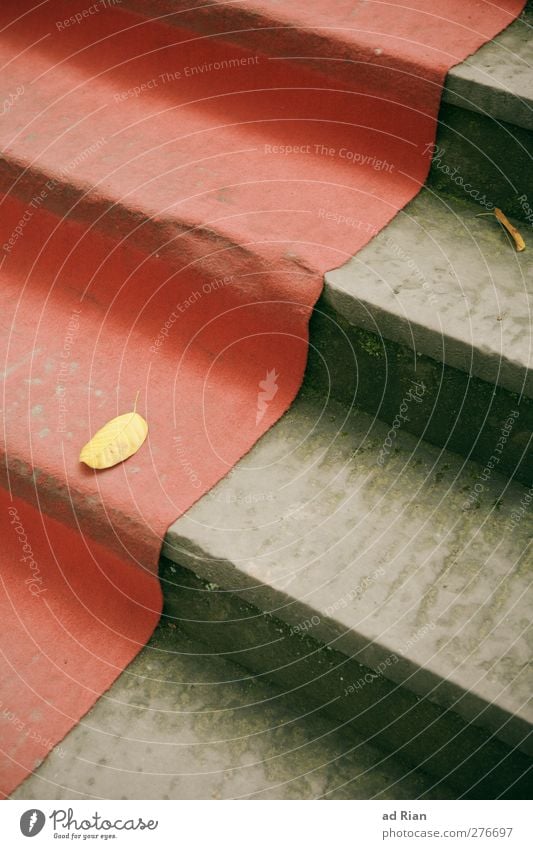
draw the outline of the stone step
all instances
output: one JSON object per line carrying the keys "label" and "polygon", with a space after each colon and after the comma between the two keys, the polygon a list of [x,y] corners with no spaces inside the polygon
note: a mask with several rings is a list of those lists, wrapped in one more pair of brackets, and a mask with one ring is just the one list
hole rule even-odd
{"label": "stone step", "polygon": [[454,798],[450,790],[419,770],[415,771],[400,758],[383,752],[371,742],[306,708],[300,709],[291,694],[250,675],[240,666],[213,653],[168,622],[163,622],[142,652],[94,707],[11,797],[16,799],[376,799]]}
{"label": "stone step", "polygon": [[533,56],[531,29],[533,22],[533,4],[530,0],[520,17],[494,39],[482,47],[465,61],[451,69],[446,79],[439,116],[438,134],[428,184],[439,192],[503,208],[507,214],[525,222],[527,231],[533,226],[533,136],[533,105],[531,75]]}
{"label": "stone step", "polygon": [[[492,216],[478,217],[477,206],[437,194],[427,186],[385,229],[343,266],[327,274],[324,292],[313,319],[309,371],[313,381],[325,387],[345,403],[355,403],[390,423],[402,414],[402,427],[429,441],[488,464],[530,486],[533,481],[533,336],[531,323],[533,264],[533,242],[524,252],[516,253],[511,238]],[[341,209],[323,210],[343,228],[364,227],[366,222],[343,218]],[[404,410],[401,402],[415,381],[419,386],[417,403]],[[506,424],[511,414],[514,418],[511,429]]]}
{"label": "stone step", "polygon": [[[418,440],[400,428],[393,431],[361,411],[350,411],[327,396],[305,388],[289,412],[225,478],[169,529],[163,554],[205,582],[198,585],[175,566],[163,564],[161,574],[169,614],[203,640],[252,669],[298,691],[345,723],[352,721],[375,739],[467,794],[524,792],[521,776],[531,765],[531,680],[528,665],[530,655],[531,553],[530,513],[533,493],[494,472],[486,479],[480,466]],[[229,603],[237,596],[244,608]]]}
{"label": "stone step", "polygon": [[531,87],[531,66],[532,50],[530,32],[533,21],[533,2],[528,0],[522,14],[506,29],[472,55],[449,71],[443,93],[443,102],[479,113],[517,127],[533,130],[533,95]]}

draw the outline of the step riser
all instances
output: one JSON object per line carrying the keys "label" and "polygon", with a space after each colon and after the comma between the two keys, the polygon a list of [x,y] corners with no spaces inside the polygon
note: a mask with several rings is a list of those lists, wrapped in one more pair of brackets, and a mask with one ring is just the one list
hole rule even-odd
{"label": "step riser", "polygon": [[480,212],[486,212],[495,206],[504,210],[506,215],[523,222],[522,234],[527,244],[533,246],[533,132],[492,118],[489,114],[485,115],[442,102],[440,109],[436,143],[427,145],[427,155],[433,157],[427,185],[433,191],[480,205]]}
{"label": "step riser", "polygon": [[[331,291],[327,287],[312,317],[310,329],[310,349],[307,373],[308,385],[319,387],[324,395],[329,392],[342,403],[355,406],[436,445],[476,460],[483,466],[493,460],[493,468],[530,486],[532,482],[533,456],[533,401],[476,378],[426,356],[416,356],[411,348],[397,344],[370,330],[350,325],[331,305]],[[375,322],[361,310],[361,323],[376,328]]]}
{"label": "step riser", "polygon": [[525,755],[518,754],[473,725],[466,725],[453,711],[444,711],[426,699],[420,699],[349,657],[316,642],[307,632],[307,627],[293,628],[270,615],[266,615],[229,591],[219,591],[186,568],[178,567],[163,558],[160,565],[160,574],[165,594],[163,621],[173,622],[211,649],[293,693],[295,702],[303,706],[317,708],[360,735],[367,736],[384,750],[394,752],[399,759],[434,776],[437,783],[442,780],[470,798],[493,798],[512,786],[511,797],[528,798],[528,782],[522,776],[531,764]]}

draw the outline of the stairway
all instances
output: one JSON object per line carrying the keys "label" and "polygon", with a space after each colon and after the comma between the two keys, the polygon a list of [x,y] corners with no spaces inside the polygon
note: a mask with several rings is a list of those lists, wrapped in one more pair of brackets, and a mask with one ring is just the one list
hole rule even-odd
{"label": "stairway", "polygon": [[[371,50],[386,70],[390,44],[349,37],[317,15],[310,25],[306,3],[189,3],[177,12],[173,0],[151,0],[149,14],[160,19],[149,27],[141,0],[126,0],[90,22],[104,41],[111,17],[125,22],[124,40],[114,39],[112,70],[100,73],[98,51],[85,48],[84,23],[69,23],[67,4],[55,7],[66,41],[49,52],[45,16],[35,22],[32,89],[14,107],[2,140],[1,187],[12,187],[12,220],[38,198],[38,208],[110,237],[169,266],[194,264],[216,281],[270,266],[272,249],[261,241],[260,219],[230,213],[255,187],[238,186],[241,164],[236,157],[232,183],[219,188],[216,160],[221,151],[247,151],[257,180],[276,170],[280,186],[260,199],[273,221],[275,238],[293,240],[283,272],[296,268],[305,286],[312,278],[318,243],[327,244],[330,269],[311,321],[310,352],[303,388],[290,410],[225,477],[167,530],[160,569],[166,612],[153,640],[87,717],[16,792],[16,798],[112,797],[118,769],[130,798],[220,796],[367,798],[427,797],[528,798],[531,761],[531,505],[533,501],[533,371],[531,357],[533,127],[530,79],[532,5],[503,33],[447,75],[436,140],[427,135],[429,177],[418,195],[375,238],[370,211],[347,215],[350,169],[358,167],[347,127],[331,118],[346,111],[355,62],[367,62]],[[299,92],[278,102],[257,93],[257,115],[271,109],[271,131],[258,130],[250,98],[234,98],[226,113],[221,105],[235,80],[208,67],[225,61],[252,86],[276,31],[272,84],[287,85],[283,57],[297,57]],[[294,188],[283,182],[283,161],[298,144],[307,176],[323,186],[313,214],[293,215]],[[327,149],[346,150],[343,162],[323,151],[323,135],[285,120],[320,106],[312,92],[324,85],[324,65],[333,91],[321,119],[333,122]],[[409,197],[426,176],[414,172],[408,149],[398,143],[395,161],[374,167]],[[482,202],[502,207],[525,237],[527,250],[519,254]],[[204,156],[191,167],[176,142],[178,98],[180,135],[196,134]],[[130,67],[128,29],[143,27],[147,52]],[[223,746],[211,732],[213,703],[231,711],[222,724]],[[176,714],[165,682],[190,679]],[[5,68],[7,90],[16,92],[25,69],[17,62]],[[28,39],[23,27],[0,47],[8,57]],[[420,83],[428,103],[441,96],[440,87],[430,79]],[[221,215],[214,220],[203,195],[216,190]],[[49,119],[30,129],[41,103],[50,104]],[[152,54],[166,48],[173,59],[164,68]],[[176,768],[174,745],[185,746],[187,761]],[[272,748],[279,753],[281,768],[265,767]],[[405,47],[405,75],[412,74],[413,54]],[[240,738],[256,734],[264,741],[245,746]],[[176,203],[176,174],[185,200]],[[65,135],[60,146],[54,143],[62,123]],[[218,685],[200,692],[206,677]],[[303,745],[302,759],[287,756]],[[208,51],[198,62],[198,42]]]}
{"label": "stairway", "polygon": [[369,799],[454,798],[450,790],[419,770],[342,727],[263,679],[209,650],[169,622],[162,623],[141,653],[83,720],[12,795],[13,799]]}

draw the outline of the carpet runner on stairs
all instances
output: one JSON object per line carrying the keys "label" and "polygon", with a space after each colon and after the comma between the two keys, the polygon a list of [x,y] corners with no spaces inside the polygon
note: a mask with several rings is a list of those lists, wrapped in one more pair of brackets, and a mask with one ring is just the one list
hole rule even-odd
{"label": "carpet runner on stairs", "polygon": [[[158,620],[162,603],[156,566],[167,526],[210,489],[286,410],[298,391],[306,364],[309,316],[322,288],[323,275],[366,244],[418,191],[428,172],[427,145],[433,141],[445,72],[514,20],[524,3],[443,0],[436,16],[421,3],[371,4],[352,16],[352,3],[337,3],[333,20],[326,0],[290,4],[290,18],[274,3],[215,3],[182,16],[157,16],[157,4],[141,15],[109,2],[88,9],[82,2],[7,2],[1,7],[0,59],[7,98],[1,125],[1,296],[3,400],[2,469],[2,561],[0,695],[3,761],[0,770],[0,790],[6,797],[83,715],[145,644]],[[138,455],[123,465],[96,474],[78,464],[79,449],[105,421],[130,409],[139,390],[138,409],[149,422],[149,439]],[[336,226],[340,212],[361,223],[350,231]],[[291,53],[293,45],[309,43],[311,62]]]}

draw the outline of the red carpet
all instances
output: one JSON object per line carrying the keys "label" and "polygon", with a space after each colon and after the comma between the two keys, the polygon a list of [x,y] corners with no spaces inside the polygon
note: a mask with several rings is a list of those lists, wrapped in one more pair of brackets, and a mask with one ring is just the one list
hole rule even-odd
{"label": "red carpet", "polygon": [[[306,360],[309,316],[321,290],[323,273],[356,252],[415,195],[426,176],[445,72],[512,21],[524,5],[523,0],[442,0],[431,14],[427,2],[336,2],[334,19],[327,1],[218,3],[170,17],[167,10],[202,4],[4,1],[0,11],[0,51],[5,97],[2,120],[0,251],[3,395],[0,716],[1,746],[0,791],[7,796],[79,720],[143,646],[158,621],[162,602],[156,567],[166,527],[221,478],[288,407],[300,387]],[[139,389],[138,410],[149,423],[149,437],[139,453],[122,465],[96,474],[77,462],[80,448],[107,419],[130,410]],[[164,16],[157,23],[135,15],[135,6]]]}

